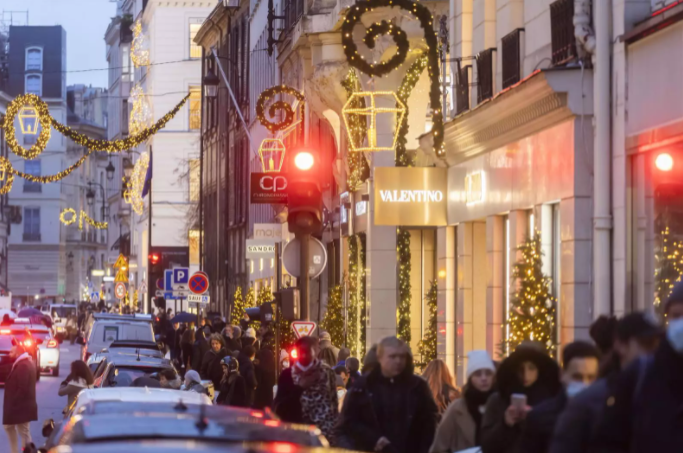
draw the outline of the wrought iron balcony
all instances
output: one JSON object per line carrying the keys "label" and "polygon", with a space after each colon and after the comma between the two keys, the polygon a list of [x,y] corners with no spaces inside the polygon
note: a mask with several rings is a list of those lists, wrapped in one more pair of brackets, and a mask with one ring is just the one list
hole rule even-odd
{"label": "wrought iron balcony", "polygon": [[493,97],[494,89],[495,72],[494,69],[494,57],[495,47],[481,51],[476,57],[477,73],[477,102],[480,103]]}
{"label": "wrought iron balcony", "polygon": [[462,60],[457,58],[455,71],[456,83],[455,87],[456,93],[456,115],[460,114],[470,109],[470,74],[472,67],[471,65],[462,66]]}
{"label": "wrought iron balcony", "polygon": [[522,45],[524,29],[520,27],[502,38],[502,88],[504,89],[518,83],[521,79]]}
{"label": "wrought iron balcony", "polygon": [[300,19],[303,15],[304,11],[304,0],[286,0],[284,15],[285,16],[284,23],[284,28],[285,32],[290,30]]}
{"label": "wrought iron balcony", "polygon": [[553,65],[559,65],[575,59],[577,55],[576,41],[573,22],[574,12],[574,0],[558,0],[550,4],[551,22],[552,56],[552,61]]}

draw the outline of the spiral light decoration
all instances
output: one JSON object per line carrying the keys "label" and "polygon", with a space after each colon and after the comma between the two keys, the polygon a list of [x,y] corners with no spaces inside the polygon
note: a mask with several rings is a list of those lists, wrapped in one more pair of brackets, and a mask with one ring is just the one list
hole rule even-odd
{"label": "spiral light decoration", "polygon": [[280,94],[287,94],[293,96],[299,101],[300,116],[303,120],[305,109],[305,102],[304,95],[297,90],[286,85],[277,85],[263,91],[259,96],[256,106],[256,115],[261,124],[265,127],[272,133],[283,130],[290,126],[293,122],[295,118],[295,113],[291,105],[284,101],[277,101],[271,104],[268,110],[268,116],[273,119],[279,109],[284,113],[284,118],[278,122],[271,122],[266,115],[265,109],[268,102],[272,98]]}

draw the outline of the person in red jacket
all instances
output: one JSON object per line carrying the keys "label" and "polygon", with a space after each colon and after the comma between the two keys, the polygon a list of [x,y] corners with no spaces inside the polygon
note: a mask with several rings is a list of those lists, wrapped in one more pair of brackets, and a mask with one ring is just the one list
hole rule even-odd
{"label": "person in red jacket", "polygon": [[3,407],[3,423],[10,445],[9,453],[19,453],[17,433],[21,436],[24,449],[31,443],[30,422],[38,420],[36,396],[36,366],[27,352],[18,340],[12,339],[12,348],[10,352],[10,358],[15,360],[9,375],[6,380]]}

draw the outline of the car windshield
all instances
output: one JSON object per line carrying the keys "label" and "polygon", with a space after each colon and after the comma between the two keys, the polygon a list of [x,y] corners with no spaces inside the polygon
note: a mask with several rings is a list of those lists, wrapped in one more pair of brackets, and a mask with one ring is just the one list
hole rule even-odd
{"label": "car windshield", "polygon": [[74,307],[52,307],[51,312],[51,316],[54,318],[64,318],[68,316],[75,315],[76,313],[76,308]]}
{"label": "car windshield", "polygon": [[113,376],[110,377],[108,385],[112,387],[130,387],[137,378],[146,376],[159,371],[162,369],[146,368],[118,367],[114,369]]}

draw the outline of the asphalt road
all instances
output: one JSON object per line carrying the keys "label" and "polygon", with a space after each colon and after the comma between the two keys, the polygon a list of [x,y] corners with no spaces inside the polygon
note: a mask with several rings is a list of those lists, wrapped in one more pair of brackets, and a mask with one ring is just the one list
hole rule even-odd
{"label": "asphalt road", "polygon": [[[37,384],[36,393],[39,421],[31,423],[31,432],[34,444],[38,447],[42,446],[45,439],[41,434],[43,421],[51,417],[56,420],[61,419],[63,410],[67,401],[67,397],[61,397],[57,394],[60,384],[70,372],[70,363],[79,358],[80,346],[76,344],[72,345],[67,342],[60,344],[60,377],[54,377],[46,375],[42,375],[40,380]],[[7,437],[4,429],[0,429],[0,452],[4,452],[9,451]],[[4,387],[0,387],[0,399],[4,402]]]}

